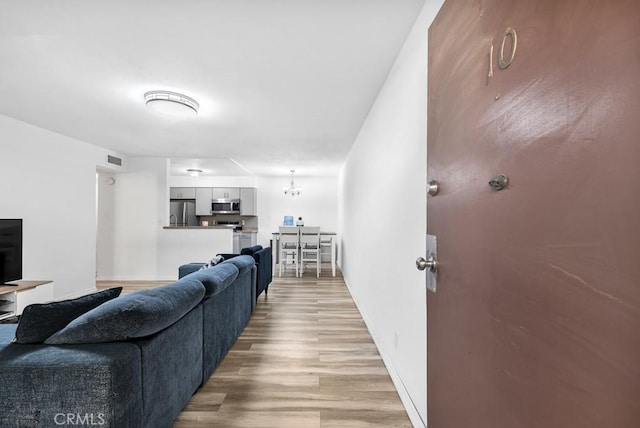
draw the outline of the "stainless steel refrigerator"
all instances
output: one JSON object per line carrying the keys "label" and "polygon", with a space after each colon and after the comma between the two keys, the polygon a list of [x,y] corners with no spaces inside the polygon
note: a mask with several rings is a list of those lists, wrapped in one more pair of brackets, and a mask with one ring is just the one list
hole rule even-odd
{"label": "stainless steel refrigerator", "polygon": [[189,200],[170,200],[170,226],[198,226],[198,220],[195,211],[195,201]]}

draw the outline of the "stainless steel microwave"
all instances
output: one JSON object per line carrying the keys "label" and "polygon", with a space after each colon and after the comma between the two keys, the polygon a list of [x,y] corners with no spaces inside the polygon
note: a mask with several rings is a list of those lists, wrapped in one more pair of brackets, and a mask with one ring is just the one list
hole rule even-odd
{"label": "stainless steel microwave", "polygon": [[212,199],[212,214],[240,214],[240,199]]}

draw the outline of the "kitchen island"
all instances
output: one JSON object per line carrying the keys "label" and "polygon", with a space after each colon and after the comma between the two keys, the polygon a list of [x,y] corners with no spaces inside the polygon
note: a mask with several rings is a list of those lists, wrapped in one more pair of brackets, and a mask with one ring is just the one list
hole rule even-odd
{"label": "kitchen island", "polygon": [[233,240],[232,253],[239,254],[242,248],[253,246],[257,244],[257,229],[253,228],[248,228],[238,229],[232,225],[214,225],[212,226],[165,226],[164,229],[169,229],[174,230],[179,229],[183,230],[188,229],[228,229],[233,230]]}
{"label": "kitchen island", "polygon": [[214,226],[173,226],[171,227],[163,227],[159,235],[156,255],[157,265],[156,278],[163,279],[176,278],[179,265],[194,262],[205,262],[213,258],[218,253],[231,253],[233,249],[233,228]]}

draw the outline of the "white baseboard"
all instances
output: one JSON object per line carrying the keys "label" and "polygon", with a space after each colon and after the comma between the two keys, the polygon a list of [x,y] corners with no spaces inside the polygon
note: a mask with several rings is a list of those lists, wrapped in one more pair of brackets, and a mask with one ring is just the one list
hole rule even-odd
{"label": "white baseboard", "polygon": [[374,332],[369,328],[370,324],[366,316],[363,315],[358,302],[351,290],[346,279],[345,278],[345,283],[358,310],[370,334],[388,372],[397,391],[401,401],[405,409],[412,424],[416,428],[426,428],[426,423],[421,417],[408,392],[403,383],[401,378],[392,363],[388,356],[380,345]]}

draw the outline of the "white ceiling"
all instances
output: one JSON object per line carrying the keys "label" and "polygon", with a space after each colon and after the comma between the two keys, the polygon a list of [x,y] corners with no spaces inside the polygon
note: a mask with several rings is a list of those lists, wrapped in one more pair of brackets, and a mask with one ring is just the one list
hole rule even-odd
{"label": "white ceiling", "polygon": [[[410,29],[425,0],[144,0],[140,1],[26,0],[3,2],[0,23],[0,113],[125,155],[176,158],[175,162],[215,166],[227,171],[216,175],[288,176],[291,168],[299,175],[337,175],[341,166]],[[156,115],[145,108],[143,93],[157,88],[183,93],[196,99],[200,105],[199,116],[185,120]]]}

